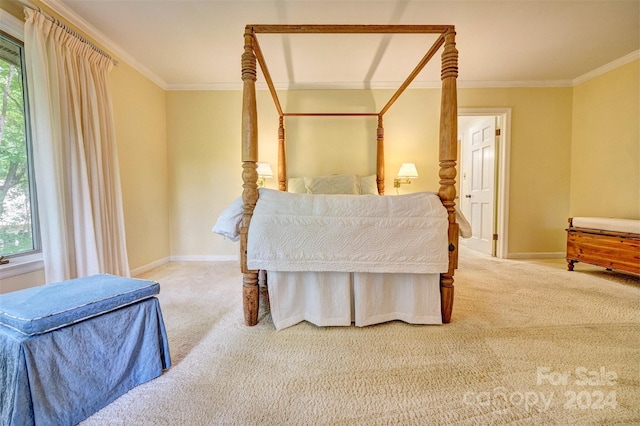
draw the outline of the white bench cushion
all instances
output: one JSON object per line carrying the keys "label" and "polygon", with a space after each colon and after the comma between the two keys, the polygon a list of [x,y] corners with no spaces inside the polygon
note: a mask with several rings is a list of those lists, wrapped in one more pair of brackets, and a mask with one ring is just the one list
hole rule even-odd
{"label": "white bench cushion", "polygon": [[588,228],[593,229],[616,232],[640,234],[640,220],[627,219],[611,218],[589,217],[575,217],[572,222],[574,227]]}

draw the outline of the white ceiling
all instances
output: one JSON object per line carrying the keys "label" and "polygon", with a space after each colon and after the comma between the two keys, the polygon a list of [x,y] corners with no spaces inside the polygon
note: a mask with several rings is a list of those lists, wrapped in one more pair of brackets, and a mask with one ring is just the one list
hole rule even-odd
{"label": "white ceiling", "polygon": [[[240,56],[243,50],[243,32],[246,24],[452,24],[456,26],[459,57],[459,81],[461,86],[568,86],[586,74],[621,58],[637,57],[640,46],[640,0],[623,1],[605,0],[588,1],[570,0],[539,1],[521,0],[503,1],[359,0],[42,0],[106,47],[117,59],[133,66],[165,89],[240,88]],[[406,78],[431,45],[434,37],[423,35],[331,35],[261,35],[259,40],[274,81],[280,87],[395,87]],[[433,87],[439,82],[439,58],[433,60],[414,82],[419,87]]]}

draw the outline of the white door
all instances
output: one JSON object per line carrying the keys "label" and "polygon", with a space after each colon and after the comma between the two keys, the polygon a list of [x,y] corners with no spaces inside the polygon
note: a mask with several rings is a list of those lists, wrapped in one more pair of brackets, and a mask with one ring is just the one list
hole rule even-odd
{"label": "white door", "polygon": [[496,161],[495,157],[496,149],[496,117],[477,117],[479,120],[470,127],[464,138],[463,173],[461,208],[463,213],[471,224],[472,232],[472,237],[466,240],[466,245],[470,248],[489,255],[495,255],[494,250],[495,198]]}

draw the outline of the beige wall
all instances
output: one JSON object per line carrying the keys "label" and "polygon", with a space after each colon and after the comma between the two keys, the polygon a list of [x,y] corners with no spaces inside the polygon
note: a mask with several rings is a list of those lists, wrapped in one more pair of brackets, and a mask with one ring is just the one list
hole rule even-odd
{"label": "beige wall", "polygon": [[196,258],[200,256],[237,256],[237,245],[211,232],[217,217],[228,204],[241,195],[240,125],[241,95],[238,91],[213,92],[209,91],[169,91],[167,95],[168,146],[170,159],[170,214],[172,219],[170,227],[172,256]]}
{"label": "beige wall", "polygon": [[573,133],[571,167],[571,195],[570,212],[571,216],[595,216],[640,219],[640,61],[635,61],[577,86],[573,90]]}
{"label": "beige wall", "polygon": [[169,197],[166,92],[133,69],[123,63],[111,70],[110,78],[118,151],[129,262],[130,267],[133,271],[157,261],[170,258],[169,235]]}
{"label": "beige wall", "polygon": [[0,279],[0,293],[5,293],[19,290],[30,287],[41,285],[45,283],[44,269],[35,270],[35,271]]}
{"label": "beige wall", "polygon": [[[572,88],[531,88],[527,89],[461,89],[458,95],[460,108],[512,107],[511,169],[509,221],[509,253],[558,253],[564,251],[564,228],[569,212]],[[171,235],[173,256],[237,255],[237,246],[210,232],[217,216],[241,192],[240,161],[241,92],[169,92],[168,97],[168,135],[171,162]],[[363,174],[375,173],[375,118],[287,118],[286,126],[290,176],[353,172]],[[394,193],[393,178],[402,162],[411,160],[416,162],[421,177],[412,183],[411,191],[438,191],[438,130],[440,91],[436,89],[407,90],[385,116],[386,164],[386,194]],[[289,92],[282,102],[286,111],[379,111],[389,98],[391,91],[353,91],[331,93],[324,91]],[[267,92],[258,91],[260,161],[270,161],[275,170],[277,162],[277,115]],[[267,181],[267,187],[277,188],[274,179]],[[328,99],[337,94],[339,99],[336,105]]]}
{"label": "beige wall", "polygon": [[[237,256],[238,245],[210,232],[217,217],[242,192],[241,169],[241,91],[182,91],[167,93],[168,137],[170,157],[171,217],[171,253],[173,257],[193,259]],[[365,175],[375,173],[376,119],[366,118],[288,118],[286,124],[289,176],[310,176],[335,173],[354,173]],[[405,94],[406,99],[394,106],[385,121],[387,145],[386,156],[387,177],[386,181],[387,193],[393,192],[393,178],[402,161],[416,160],[421,175],[412,190],[437,190],[437,117],[430,116],[430,111],[439,107],[439,91],[420,91]],[[343,91],[311,91],[290,92],[280,101],[287,111],[322,111],[377,112],[386,102],[393,92]],[[260,147],[259,160],[270,162],[275,173],[277,165],[277,138],[278,116],[268,91],[257,91]],[[277,178],[267,180],[266,187],[277,189]],[[428,145],[420,147],[426,139]],[[430,155],[421,155],[426,150]],[[411,113],[417,107],[419,112]]]}
{"label": "beige wall", "polygon": [[512,117],[510,155],[510,189],[508,195],[509,232],[508,255],[535,253],[564,253],[566,241],[564,230],[569,212],[570,173],[572,88],[505,88],[501,89],[460,89],[458,105],[463,108],[473,108],[492,107],[511,108]]}
{"label": "beige wall", "polygon": [[[344,173],[352,173],[364,176],[376,173],[376,153],[377,117],[286,117],[285,122],[289,177],[313,176]],[[394,193],[393,179],[402,162],[415,162],[421,177],[412,183],[411,191],[427,190],[438,191],[438,139],[440,90],[409,90],[391,107],[384,117],[385,143],[385,178],[386,194]],[[323,112],[378,113],[394,94],[392,90],[302,90],[288,92],[281,98],[283,109],[288,112]],[[262,96],[258,100],[260,160],[268,161],[275,167],[277,163],[277,117],[270,98]],[[277,188],[275,179],[266,185]]]}
{"label": "beige wall", "polygon": [[[23,7],[18,1],[14,0],[0,0],[0,8],[19,19],[24,19]],[[40,4],[39,0],[35,0],[35,4]]]}

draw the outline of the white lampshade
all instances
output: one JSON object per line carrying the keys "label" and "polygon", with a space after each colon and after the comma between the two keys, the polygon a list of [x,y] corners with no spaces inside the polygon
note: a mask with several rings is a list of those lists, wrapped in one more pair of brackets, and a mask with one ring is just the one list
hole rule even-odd
{"label": "white lampshade", "polygon": [[269,163],[267,162],[258,162],[257,165],[257,172],[260,177],[267,178],[272,178],[273,176],[273,172],[271,167]]}
{"label": "white lampshade", "polygon": [[417,178],[418,174],[416,166],[414,163],[402,163],[397,175],[398,178]]}

